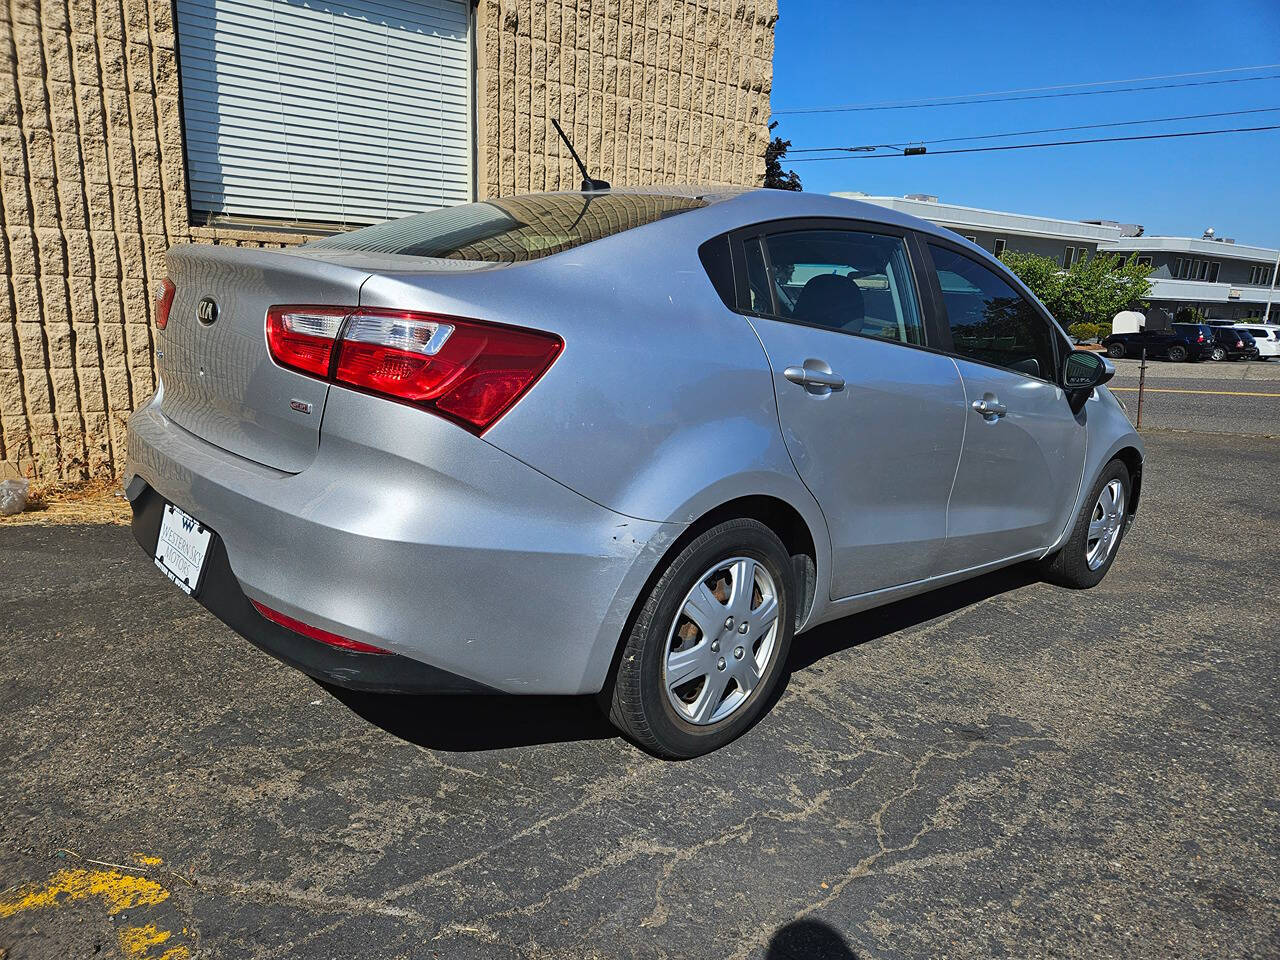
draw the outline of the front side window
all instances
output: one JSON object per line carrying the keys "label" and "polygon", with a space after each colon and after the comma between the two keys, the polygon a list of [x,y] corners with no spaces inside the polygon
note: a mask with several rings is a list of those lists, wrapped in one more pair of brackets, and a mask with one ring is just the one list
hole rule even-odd
{"label": "front side window", "polygon": [[748,241],[748,265],[753,309],[776,317],[868,337],[918,345],[924,342],[922,322],[904,240],[899,237],[844,230],[804,230],[774,234],[763,238],[763,253],[767,255],[767,275],[760,276],[765,262],[749,249],[760,244],[754,240]]}
{"label": "front side window", "polygon": [[938,277],[956,354],[966,358],[1000,366],[1019,373],[1051,381],[1055,379],[1055,355],[1050,326],[1032,304],[996,273],[963,255],[931,244],[930,249]]}

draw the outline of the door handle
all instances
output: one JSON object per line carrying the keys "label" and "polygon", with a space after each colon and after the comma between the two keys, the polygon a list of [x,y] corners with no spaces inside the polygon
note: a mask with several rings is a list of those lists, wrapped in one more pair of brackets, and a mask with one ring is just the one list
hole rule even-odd
{"label": "door handle", "polygon": [[822,371],[803,366],[788,366],[783,373],[784,377],[790,381],[808,387],[823,387],[832,390],[840,390],[846,385],[843,377],[835,373]]}
{"label": "door handle", "polygon": [[991,422],[1003,417],[1007,414],[1007,407],[996,398],[990,395],[981,399],[973,401],[971,405],[974,410],[982,415],[985,420]]}

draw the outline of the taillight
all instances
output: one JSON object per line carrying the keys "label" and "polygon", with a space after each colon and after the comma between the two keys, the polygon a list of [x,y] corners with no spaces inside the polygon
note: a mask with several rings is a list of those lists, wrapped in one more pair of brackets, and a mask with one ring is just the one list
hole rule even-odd
{"label": "taillight", "polygon": [[272,356],[281,365],[320,377],[328,377],[335,340],[349,311],[344,308],[297,306],[269,308],[267,315],[267,341]]}
{"label": "taillight", "polygon": [[251,601],[256,610],[265,618],[285,628],[322,643],[354,652],[370,654],[387,654],[391,652],[369,644],[343,637],[310,625],[269,608],[255,600]]}
{"label": "taillight", "polygon": [[327,379],[332,368],[335,382],[422,407],[454,421],[475,433],[482,433],[519,399],[546,371],[564,346],[560,338],[551,334],[477,321],[380,308],[355,309],[279,306],[267,311],[267,340],[273,356],[280,364]]}
{"label": "taillight", "polygon": [[155,299],[155,322],[157,330],[162,330],[166,328],[176,292],[176,288],[172,281],[167,277],[162,280]]}
{"label": "taillight", "polygon": [[1205,342],[1206,338],[1202,333],[1198,335],[1198,342]]}

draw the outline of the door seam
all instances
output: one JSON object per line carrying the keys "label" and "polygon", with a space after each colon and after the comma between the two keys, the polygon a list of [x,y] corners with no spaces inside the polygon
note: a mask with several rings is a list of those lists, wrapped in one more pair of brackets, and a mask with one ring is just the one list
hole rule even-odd
{"label": "door seam", "polygon": [[963,414],[961,444],[955,467],[951,486],[948,495],[944,526],[943,554],[945,557],[945,546],[950,537],[950,512],[960,469],[965,455],[967,435],[969,404],[967,386],[963,375],[954,357],[948,356],[955,370],[962,389],[963,404],[962,409]]}

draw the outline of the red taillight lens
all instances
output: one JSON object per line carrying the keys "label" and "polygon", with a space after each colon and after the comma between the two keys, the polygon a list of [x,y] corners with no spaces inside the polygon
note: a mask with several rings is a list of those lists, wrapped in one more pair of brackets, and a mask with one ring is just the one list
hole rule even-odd
{"label": "red taillight lens", "polygon": [[166,277],[162,281],[156,295],[155,304],[155,325],[158,330],[164,330],[167,325],[172,306],[176,293],[176,288],[172,281]]}
{"label": "red taillight lens", "polygon": [[322,308],[283,306],[270,308],[267,319],[268,340],[273,356],[280,364],[327,378],[333,352],[337,353],[333,379],[341,384],[416,405],[446,417],[478,435],[494,423],[544,374],[563,348],[563,340],[552,334],[476,321],[380,308]]}
{"label": "red taillight lens", "polygon": [[335,340],[347,315],[353,311],[346,308],[295,306],[269,308],[267,315],[267,339],[271,356],[281,365],[320,377],[328,377]]}
{"label": "red taillight lens", "polygon": [[362,642],[349,639],[315,627],[276,611],[256,601],[251,601],[256,610],[265,618],[285,628],[322,643],[354,652],[370,654],[388,654],[391,652]]}

